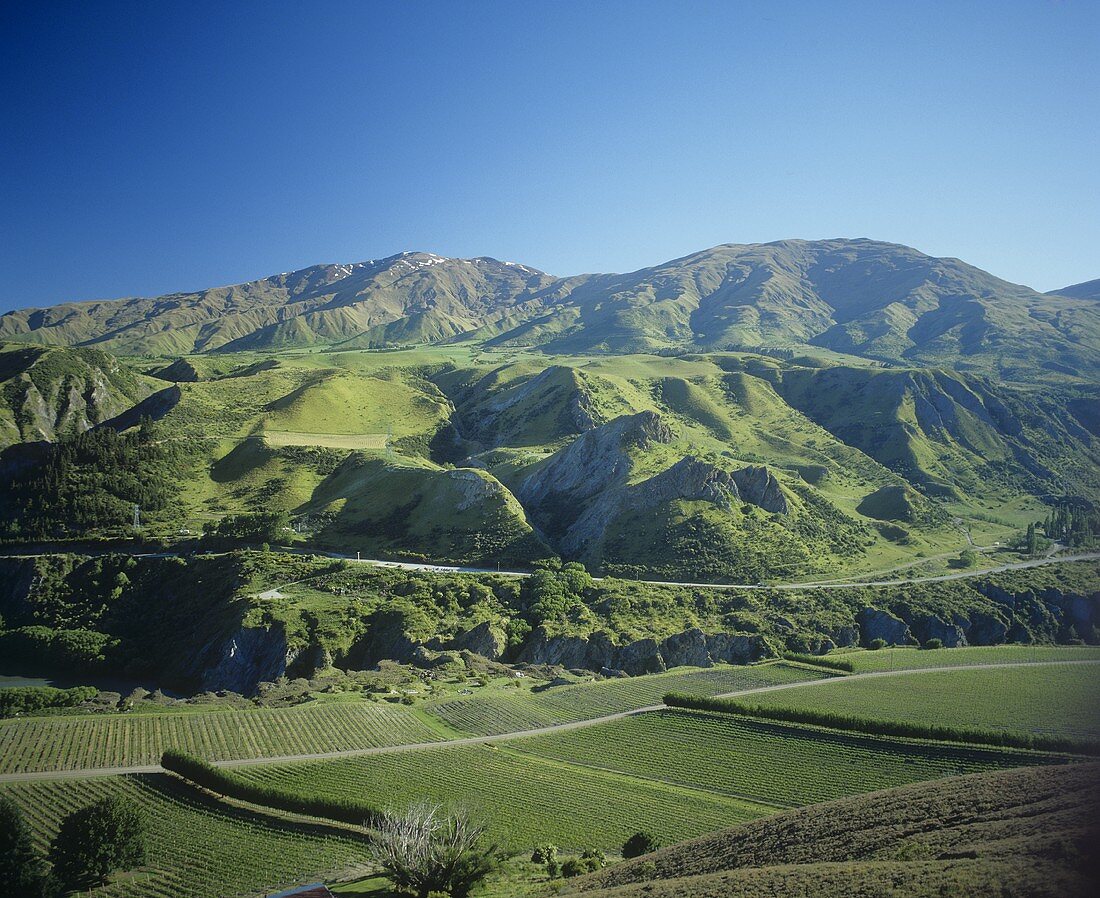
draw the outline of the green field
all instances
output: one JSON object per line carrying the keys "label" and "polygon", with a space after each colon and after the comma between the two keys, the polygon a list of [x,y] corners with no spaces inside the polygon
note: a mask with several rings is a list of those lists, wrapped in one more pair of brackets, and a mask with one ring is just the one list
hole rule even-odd
{"label": "green field", "polygon": [[592,770],[551,759],[538,758],[493,744],[434,748],[360,758],[239,768],[236,772],[246,778],[313,795],[343,798],[354,796],[383,808],[400,808],[425,797],[470,808],[488,823],[491,836],[507,849],[519,851],[546,839],[564,847],[582,848],[593,844],[606,849],[618,847],[632,833],[644,827],[668,842],[697,835],[760,816],[769,809],[729,796],[671,786],[619,774]]}
{"label": "green field", "polygon": [[466,805],[484,816],[495,839],[518,851],[546,839],[569,847],[614,847],[637,828],[651,829],[667,842],[777,810],[927,779],[1061,760],[1056,755],[929,744],[828,732],[807,727],[767,724],[742,718],[666,710],[555,734],[517,739],[503,744],[435,748],[350,759],[240,767],[241,776],[294,792],[342,798],[352,795],[384,808],[426,798]]}
{"label": "green field", "polygon": [[330,829],[279,820],[202,798],[190,788],[161,774],[107,778],[0,784],[0,793],[18,802],[43,851],[65,815],[109,795],[122,795],[138,803],[144,810],[149,829],[146,866],[115,877],[110,884],[93,892],[102,898],[206,898],[272,892],[288,883],[307,882],[327,875],[361,867],[365,860],[360,838]]}
{"label": "green field", "polygon": [[812,689],[765,693],[750,699],[755,704],[788,708],[820,710],[871,718],[994,729],[1021,730],[1032,733],[1087,738],[1100,738],[1100,663],[1032,667],[938,671],[905,676],[858,679],[840,678]]}
{"label": "green field", "polygon": [[794,807],[918,781],[1000,768],[1048,762],[1053,755],[951,746],[832,732],[794,725],[768,723],[725,715],[669,710],[617,721],[584,730],[549,735],[515,743],[515,749],[529,755],[620,772],[783,807]]}
{"label": "green field", "polygon": [[174,747],[211,760],[334,751],[435,740],[441,736],[405,707],[361,702],[320,702],[294,708],[127,714],[106,716],[44,717],[0,721],[0,773],[64,770],[157,764],[164,749]]}
{"label": "green field", "polygon": [[268,429],[263,432],[264,443],[273,448],[280,448],[288,446],[317,446],[330,448],[355,450],[360,449],[385,449],[387,444],[387,433],[346,434],[342,433],[281,431]]}
{"label": "green field", "polygon": [[995,646],[972,646],[935,650],[923,650],[913,647],[894,647],[871,651],[857,651],[837,653],[836,657],[851,661],[856,673],[890,670],[911,669],[949,666],[1091,660],[1100,660],[1100,646],[999,645]]}
{"label": "green field", "polygon": [[455,730],[471,735],[493,735],[597,717],[661,703],[666,692],[683,690],[691,694],[715,695],[782,683],[802,682],[816,679],[825,674],[786,664],[780,663],[749,667],[724,665],[708,669],[604,681],[531,693],[499,690],[444,702],[430,707],[431,711]]}

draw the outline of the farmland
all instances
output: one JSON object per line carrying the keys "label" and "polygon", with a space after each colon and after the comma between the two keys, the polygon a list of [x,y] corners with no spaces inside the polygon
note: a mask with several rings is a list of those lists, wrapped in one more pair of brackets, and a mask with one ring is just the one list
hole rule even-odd
{"label": "farmland", "polygon": [[949,666],[1091,660],[1100,660],[1100,647],[1090,646],[1010,645],[967,646],[941,650],[921,650],[914,647],[894,647],[871,651],[855,651],[838,653],[834,656],[850,661],[856,673]]}
{"label": "farmland", "polygon": [[505,744],[429,748],[354,759],[250,766],[239,769],[240,776],[290,791],[337,798],[352,795],[379,806],[396,806],[422,798],[469,805],[489,820],[491,834],[506,847],[519,850],[546,839],[569,847],[613,847],[639,828],[651,829],[667,842],[782,809],[926,779],[1061,760],[1052,755],[927,744],[763,723],[740,718],[676,711],[653,712],[566,732],[521,738]]}
{"label": "farmland", "polygon": [[553,734],[516,743],[515,748],[529,755],[615,771],[783,807],[800,806],[917,781],[993,769],[1048,762],[1055,757],[1033,753],[928,744],[878,737],[837,733],[802,726],[768,723],[737,717],[671,710],[616,721],[581,731]]}
{"label": "farmland", "polygon": [[1086,738],[1100,738],[1100,716],[1095,705],[1100,687],[1100,664],[961,670],[922,673],[907,677],[893,677],[847,680],[842,677],[819,688],[760,694],[752,699],[755,704],[787,708],[813,709],[874,718],[1008,730]]}
{"label": "farmland", "polygon": [[795,683],[817,679],[823,674],[788,664],[778,663],[750,667],[724,666],[689,672],[677,672],[633,678],[611,680],[532,693],[499,691],[451,700],[432,706],[431,711],[454,729],[470,735],[492,735],[596,717],[661,703],[664,693],[674,690],[703,695],[713,695],[784,683]]}
{"label": "farmland", "polygon": [[280,885],[358,867],[365,861],[360,839],[352,834],[281,820],[204,799],[187,787],[160,774],[96,779],[11,783],[0,786],[0,793],[19,803],[40,847],[45,848],[66,814],[109,795],[122,795],[138,803],[144,810],[149,829],[146,866],[118,878],[94,893],[103,898],[204,898],[269,891]]}
{"label": "farmland", "polygon": [[729,796],[672,786],[615,773],[591,770],[549,758],[540,758],[492,745],[466,745],[394,753],[363,758],[244,767],[236,771],[240,776],[291,791],[332,798],[354,796],[382,808],[401,807],[422,798],[469,806],[488,822],[491,836],[508,850],[519,851],[546,840],[578,849],[592,844],[606,849],[620,846],[625,838],[640,828],[652,830],[664,840],[673,841],[728,826],[767,813],[770,809]]}
{"label": "farmland", "polygon": [[0,773],[155,765],[166,748],[177,748],[210,759],[275,756],[307,752],[321,752],[434,740],[441,737],[405,707],[361,702],[318,702],[295,708],[155,713],[104,716],[44,717],[0,721]]}

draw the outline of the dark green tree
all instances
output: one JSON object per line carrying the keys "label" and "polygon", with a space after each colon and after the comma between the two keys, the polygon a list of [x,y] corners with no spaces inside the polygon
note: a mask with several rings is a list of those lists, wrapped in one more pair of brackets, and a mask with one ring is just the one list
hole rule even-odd
{"label": "dark green tree", "polygon": [[18,806],[9,798],[0,796],[0,884],[6,887],[4,894],[37,897],[47,895],[49,883],[44,863],[34,848],[31,833]]}
{"label": "dark green tree", "polygon": [[56,877],[68,888],[78,888],[102,883],[112,871],[130,869],[143,863],[145,858],[145,822],[141,811],[133,802],[117,796],[110,796],[68,815],[63,821],[50,849],[50,857]]}
{"label": "dark green tree", "polygon": [[622,853],[623,857],[628,859],[652,852],[658,849],[660,845],[657,839],[651,834],[645,831],[639,831],[626,840],[622,849]]}

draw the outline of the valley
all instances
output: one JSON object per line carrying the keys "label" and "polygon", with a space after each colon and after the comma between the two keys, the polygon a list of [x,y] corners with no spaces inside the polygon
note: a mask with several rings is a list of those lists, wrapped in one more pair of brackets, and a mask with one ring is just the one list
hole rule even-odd
{"label": "valley", "polygon": [[[1038,294],[961,262],[874,240],[724,245],[631,273],[555,277],[516,263],[409,253],[369,262],[321,266],[198,293],[21,310],[0,316],[0,646],[11,681],[0,687],[0,796],[11,799],[43,853],[70,811],[114,795],[151,815],[145,862],[92,888],[94,896],[249,896],[324,877],[337,895],[393,896],[370,857],[381,829],[418,806],[477,816],[499,855],[476,895],[629,894],[756,894],[738,869],[713,865],[709,845],[744,844],[745,868],[797,891],[818,876],[826,897],[911,864],[937,889],[1003,882],[1035,891],[1028,865],[1005,862],[997,838],[975,842],[960,796],[979,795],[990,833],[1033,795],[1070,858],[1083,834],[1072,792],[1100,750],[1100,412],[1100,317],[1090,294]],[[838,849],[825,831],[880,815],[886,820],[932,821],[947,847],[890,830]],[[1038,894],[1072,894],[1079,884],[1068,861]],[[567,877],[531,857],[550,844],[574,862]],[[650,848],[643,866],[624,857],[625,842],[642,830]],[[806,834],[790,854],[790,827]]]}

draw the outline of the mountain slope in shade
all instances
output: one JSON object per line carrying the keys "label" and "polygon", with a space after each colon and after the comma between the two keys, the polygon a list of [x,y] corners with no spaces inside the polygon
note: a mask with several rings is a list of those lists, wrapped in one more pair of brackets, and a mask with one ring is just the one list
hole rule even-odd
{"label": "mountain slope in shade", "polygon": [[0,315],[0,338],[93,346],[124,354],[169,354],[332,345],[348,348],[371,348],[467,340],[498,346],[535,347],[554,353],[813,347],[889,362],[995,371],[1002,377],[1026,380],[1043,371],[1062,376],[1090,378],[1100,371],[1100,308],[1089,298],[1045,294],[1007,282],[958,260],[934,258],[902,245],[859,239],[719,246],[629,274],[555,278],[525,266],[485,258],[462,260],[411,252],[376,262],[319,266],[236,286],[157,298],[67,304]]}
{"label": "mountain slope in shade", "polygon": [[1069,286],[1050,292],[1046,295],[1066,296],[1081,299],[1100,299],[1100,278]]}

